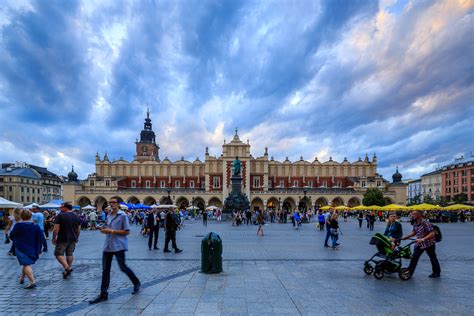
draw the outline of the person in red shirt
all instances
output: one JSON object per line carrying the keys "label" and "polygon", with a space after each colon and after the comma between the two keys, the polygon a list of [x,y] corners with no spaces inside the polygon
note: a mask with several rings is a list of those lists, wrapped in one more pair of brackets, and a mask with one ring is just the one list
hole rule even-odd
{"label": "person in red shirt", "polygon": [[436,248],[435,233],[432,224],[425,220],[421,212],[419,211],[413,211],[411,215],[414,222],[412,232],[411,232],[400,239],[404,240],[414,236],[416,236],[416,245],[408,268],[411,274],[413,274],[416,268],[418,261],[422,254],[426,251],[430,259],[432,267],[432,274],[428,276],[431,278],[439,278],[441,274],[441,270],[440,265],[435,252]]}

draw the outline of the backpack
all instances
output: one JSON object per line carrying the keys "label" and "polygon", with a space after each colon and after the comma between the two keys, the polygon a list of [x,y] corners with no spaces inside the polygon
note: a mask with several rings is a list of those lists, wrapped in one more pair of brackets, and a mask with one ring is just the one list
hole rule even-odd
{"label": "backpack", "polygon": [[433,228],[435,236],[435,241],[437,242],[441,242],[442,240],[442,234],[440,229],[439,226],[435,225],[433,225]]}

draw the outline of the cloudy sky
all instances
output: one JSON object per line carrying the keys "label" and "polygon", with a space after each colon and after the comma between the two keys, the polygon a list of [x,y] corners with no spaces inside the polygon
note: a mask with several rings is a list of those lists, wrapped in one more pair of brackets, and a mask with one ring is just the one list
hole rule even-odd
{"label": "cloudy sky", "polygon": [[312,0],[226,1],[181,0],[175,1],[33,1],[3,0],[0,12],[0,161],[9,162],[18,160],[45,166],[60,174],[66,174],[73,163],[81,178],[94,171],[94,156],[97,151],[112,158],[132,159],[135,141],[142,127],[147,105],[150,109],[154,127],[161,150],[160,156],[172,159],[204,157],[205,146],[209,146],[210,154],[219,155],[224,139],[230,140],[237,126],[242,140],[250,139],[253,156],[262,156],[265,146],[276,160],[297,160],[301,155],[311,162],[316,155],[320,160],[348,158],[351,162],[375,152],[379,159],[379,172],[389,179],[397,164],[405,178],[414,178],[474,149],[474,0],[446,0],[316,1]]}

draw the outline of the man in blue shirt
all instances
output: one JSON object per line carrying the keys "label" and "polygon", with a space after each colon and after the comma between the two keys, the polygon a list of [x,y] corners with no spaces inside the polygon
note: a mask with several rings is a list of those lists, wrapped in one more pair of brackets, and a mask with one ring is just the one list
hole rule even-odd
{"label": "man in blue shirt", "polygon": [[[33,222],[39,226],[44,236],[44,217],[41,211],[39,210],[38,206],[34,205],[31,210],[33,214],[32,218]],[[47,252],[48,250],[48,248],[46,238],[45,238],[43,239],[42,240],[43,252]]]}
{"label": "man in blue shirt", "polygon": [[134,286],[132,293],[133,295],[139,292],[141,284],[139,280],[131,269],[125,264],[125,253],[128,249],[128,236],[130,229],[128,216],[120,210],[118,200],[114,198],[110,198],[109,203],[111,210],[108,217],[107,215],[107,226],[100,230],[106,237],[104,244],[102,261],[103,267],[101,287],[101,293],[93,300],[89,301],[90,304],[94,304],[108,300],[108,289],[110,282],[110,275],[112,260],[114,256],[115,256],[122,272],[124,272],[130,279]]}

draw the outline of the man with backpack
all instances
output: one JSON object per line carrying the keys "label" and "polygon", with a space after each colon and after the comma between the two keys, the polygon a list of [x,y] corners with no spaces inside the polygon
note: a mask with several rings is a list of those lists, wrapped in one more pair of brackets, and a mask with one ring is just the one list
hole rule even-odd
{"label": "man with backpack", "polygon": [[411,274],[413,274],[416,268],[418,261],[422,254],[426,251],[430,259],[432,267],[432,274],[428,276],[431,278],[439,278],[441,273],[440,265],[435,252],[436,246],[435,230],[432,224],[425,220],[422,215],[420,211],[413,211],[411,215],[414,222],[413,227],[413,231],[400,239],[405,240],[411,237],[416,236],[416,243],[412,257],[408,268]]}

